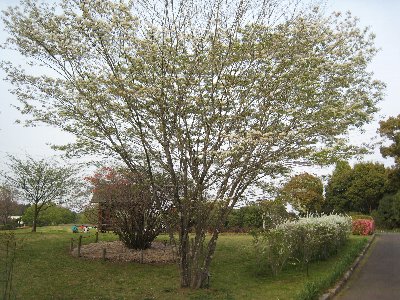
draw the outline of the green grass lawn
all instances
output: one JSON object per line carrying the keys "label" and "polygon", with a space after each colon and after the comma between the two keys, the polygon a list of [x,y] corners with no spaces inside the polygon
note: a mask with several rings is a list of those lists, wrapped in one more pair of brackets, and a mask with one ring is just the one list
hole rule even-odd
{"label": "green grass lawn", "polygon": [[[325,289],[338,277],[339,265],[350,265],[368,239],[353,236],[338,255],[325,261],[311,264],[309,277],[307,277],[304,270],[297,266],[288,268],[277,277],[261,273],[252,246],[252,236],[243,234],[224,234],[220,236],[211,270],[210,288],[206,290],[192,291],[180,288],[178,269],[177,265],[145,265],[134,263],[117,263],[87,260],[70,256],[69,252],[70,238],[78,236],[70,233],[70,226],[38,228],[38,233],[31,233],[26,230],[17,230],[16,235],[20,245],[14,269],[13,284],[17,299],[302,299],[307,299],[320,288]],[[100,234],[100,240],[112,240],[117,238],[112,234]],[[92,237],[84,240],[84,244],[95,240],[92,232]]]}

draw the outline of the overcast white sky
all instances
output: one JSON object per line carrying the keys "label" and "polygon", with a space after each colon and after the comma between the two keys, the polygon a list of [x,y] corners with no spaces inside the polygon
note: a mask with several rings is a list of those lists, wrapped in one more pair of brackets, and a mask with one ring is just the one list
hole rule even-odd
{"label": "overcast white sky", "polygon": [[[353,15],[359,17],[361,25],[370,27],[376,35],[376,46],[381,49],[369,68],[375,73],[375,78],[384,81],[387,85],[385,100],[378,106],[382,109],[376,117],[377,120],[391,116],[397,116],[400,112],[400,35],[399,31],[400,25],[400,19],[398,15],[400,11],[400,0],[386,0],[382,1],[372,0],[330,0],[327,5],[328,11],[351,11]],[[5,76],[4,72],[0,69],[0,169],[4,164],[5,157],[7,153],[19,156],[28,153],[36,157],[45,157],[58,154],[50,149],[49,143],[61,144],[73,138],[55,128],[45,127],[26,128],[19,124],[15,124],[15,120],[21,117],[16,109],[10,106],[17,103],[15,96],[9,92],[10,85],[2,80]],[[377,122],[367,127],[366,135],[354,137],[359,141],[372,139],[378,126]],[[11,0],[0,0],[0,9],[2,10],[11,5],[16,5],[19,1]],[[0,23],[0,43],[4,43],[6,36],[3,24]],[[376,154],[365,158],[367,160],[384,161],[376,150]],[[0,59],[13,59],[8,51],[1,50]],[[391,161],[386,161],[387,165]]]}

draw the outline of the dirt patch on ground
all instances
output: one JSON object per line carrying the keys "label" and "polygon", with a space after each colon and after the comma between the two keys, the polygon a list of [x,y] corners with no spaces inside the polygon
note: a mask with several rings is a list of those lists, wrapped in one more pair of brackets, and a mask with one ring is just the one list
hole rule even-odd
{"label": "dirt patch on ground", "polygon": [[[112,261],[127,262],[150,263],[154,264],[165,263],[171,263],[175,261],[175,257],[173,254],[172,247],[161,242],[153,242],[151,248],[144,250],[136,250],[127,248],[121,241],[115,241],[113,242],[103,242],[93,243],[86,245],[82,245],[81,250],[81,257],[89,259],[103,259],[103,249],[106,249],[106,259]],[[78,255],[77,247],[72,251],[72,255],[76,257]]]}

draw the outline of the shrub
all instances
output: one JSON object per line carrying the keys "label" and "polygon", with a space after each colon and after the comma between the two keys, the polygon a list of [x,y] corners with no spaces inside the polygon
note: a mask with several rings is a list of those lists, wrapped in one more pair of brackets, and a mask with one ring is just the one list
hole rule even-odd
{"label": "shrub", "polygon": [[400,191],[395,194],[390,194],[386,195],[381,199],[377,210],[373,211],[373,215],[376,222],[376,225],[380,228],[384,228],[388,229],[399,228],[400,226]]}
{"label": "shrub", "polygon": [[135,172],[126,169],[108,168],[101,168],[94,176],[85,178],[93,186],[93,197],[91,201],[101,203],[101,209],[109,214],[109,221],[114,231],[128,248],[135,249],[147,249],[161,231],[162,228],[160,207],[165,204],[154,201],[154,191],[151,183],[145,172],[139,170]]}
{"label": "shrub", "polygon": [[374,233],[375,228],[375,224],[373,220],[365,219],[358,219],[352,221],[352,233],[356,235],[370,235]]}
{"label": "shrub", "polygon": [[224,230],[226,232],[250,232],[254,230],[258,230],[275,228],[279,224],[289,220],[295,219],[296,216],[292,213],[287,212],[286,208],[284,203],[278,200],[265,200],[258,203],[249,205],[239,208],[233,209],[229,215],[225,223]]}
{"label": "shrub", "polygon": [[[256,233],[255,238],[255,243],[258,248],[257,249],[260,258],[264,258],[267,265],[275,276],[284,268],[293,251],[292,246],[292,240],[290,234],[283,229],[274,229],[265,234],[258,236]],[[262,267],[262,261],[259,265]]]}
{"label": "shrub", "polygon": [[294,251],[293,255],[296,260],[302,263],[306,269],[308,275],[308,264],[312,261],[326,259],[337,252],[340,247],[345,243],[350,233],[351,227],[351,220],[348,216],[329,215],[329,216],[301,218],[298,222],[291,222],[288,224],[283,224],[282,227],[286,227],[290,225],[292,233],[291,235],[295,237],[294,241],[297,243],[293,246]]}
{"label": "shrub", "polygon": [[17,225],[13,222],[14,223],[9,223],[4,225],[0,225],[0,231],[3,230],[12,230],[16,229]]}
{"label": "shrub", "polygon": [[262,216],[263,222],[262,227],[264,230],[268,230],[274,228],[279,224],[292,220],[296,219],[298,217],[293,213],[289,213],[286,209],[285,203],[278,199],[273,200],[265,200],[260,203],[262,210]]}
{"label": "shrub", "polygon": [[308,272],[308,265],[310,261],[325,259],[336,253],[341,246],[345,243],[351,231],[351,218],[346,216],[332,215],[327,216],[301,218],[297,221],[287,222],[279,225],[275,228],[255,236],[255,247],[259,255],[266,263],[274,275],[278,274],[289,260],[291,258],[295,261],[302,263]]}

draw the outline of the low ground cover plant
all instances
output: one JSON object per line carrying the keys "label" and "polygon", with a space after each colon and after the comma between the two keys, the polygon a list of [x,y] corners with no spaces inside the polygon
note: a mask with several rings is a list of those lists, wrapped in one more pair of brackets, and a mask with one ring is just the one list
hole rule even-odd
{"label": "low ground cover plant", "polygon": [[297,221],[292,221],[281,224],[273,229],[256,234],[254,234],[254,245],[260,259],[259,265],[271,269],[269,270],[276,276],[289,262],[303,265],[308,273],[308,267],[310,262],[318,260],[323,260],[337,253],[339,248],[343,246],[348,238],[352,228],[351,218],[347,216],[335,215],[301,218]]}
{"label": "low ground cover plant", "polygon": [[371,235],[374,233],[375,229],[375,225],[374,220],[368,219],[358,219],[352,221],[352,233],[356,235]]}

